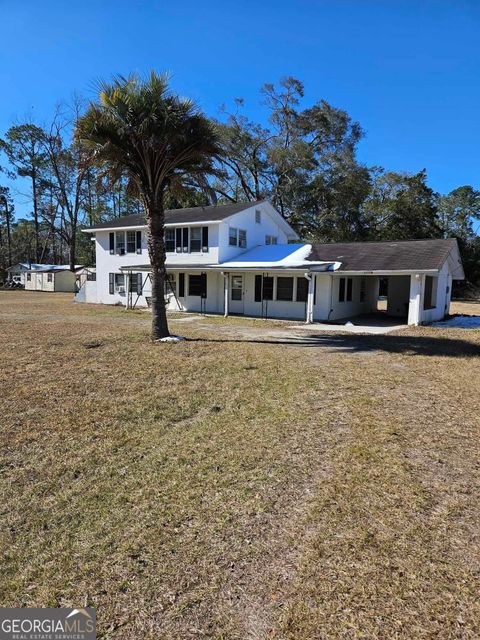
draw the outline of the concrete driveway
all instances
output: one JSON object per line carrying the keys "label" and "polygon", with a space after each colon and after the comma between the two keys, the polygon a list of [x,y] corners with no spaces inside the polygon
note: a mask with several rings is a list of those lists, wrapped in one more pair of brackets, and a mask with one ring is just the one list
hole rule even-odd
{"label": "concrete driveway", "polygon": [[263,320],[258,318],[232,317],[224,319],[220,316],[193,314],[175,314],[172,323],[178,323],[178,331],[182,325],[190,325],[194,328],[213,335],[219,339],[271,340],[280,341],[284,340],[301,342],[310,340],[316,336],[341,333],[356,334],[383,335],[403,328],[407,325],[398,324],[390,318],[371,316],[359,317],[339,323],[317,323],[307,324],[284,320]]}

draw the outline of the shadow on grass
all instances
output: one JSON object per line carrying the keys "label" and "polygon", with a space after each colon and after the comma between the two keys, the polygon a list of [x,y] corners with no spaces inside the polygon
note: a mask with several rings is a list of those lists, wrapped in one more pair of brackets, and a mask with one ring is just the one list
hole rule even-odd
{"label": "shadow on grass", "polygon": [[480,357],[480,345],[466,340],[420,336],[368,335],[327,335],[321,336],[294,337],[287,339],[274,339],[194,338],[188,340],[192,342],[272,344],[300,347],[317,347],[352,353],[361,353],[379,351],[411,355],[457,357]]}

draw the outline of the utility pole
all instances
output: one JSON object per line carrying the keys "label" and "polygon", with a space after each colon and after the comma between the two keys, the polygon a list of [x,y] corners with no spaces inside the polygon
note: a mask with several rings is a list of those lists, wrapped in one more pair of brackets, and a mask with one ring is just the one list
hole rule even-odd
{"label": "utility pole", "polygon": [[7,240],[8,262],[8,266],[12,266],[12,262],[11,239],[11,220],[10,222],[11,210],[10,212],[7,198],[5,194],[0,194],[0,198],[3,202],[5,209],[5,214],[7,230]]}

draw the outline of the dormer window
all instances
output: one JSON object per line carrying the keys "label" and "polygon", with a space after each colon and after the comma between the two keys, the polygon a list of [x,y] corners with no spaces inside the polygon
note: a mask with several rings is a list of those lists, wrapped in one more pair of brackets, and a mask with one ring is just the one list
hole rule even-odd
{"label": "dormer window", "polygon": [[261,211],[257,209],[255,211],[255,221],[257,224],[261,224]]}

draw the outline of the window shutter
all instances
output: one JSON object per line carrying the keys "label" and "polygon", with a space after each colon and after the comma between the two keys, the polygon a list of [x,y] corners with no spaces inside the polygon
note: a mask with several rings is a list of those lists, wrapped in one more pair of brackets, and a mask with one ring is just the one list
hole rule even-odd
{"label": "window shutter", "polygon": [[261,302],[262,298],[262,276],[260,275],[256,275],[255,278],[255,291],[254,298],[255,302]]}
{"label": "window shutter", "polygon": [[204,226],[206,227],[202,227],[202,252],[206,253],[209,249],[209,244],[208,233],[209,231],[208,226]]}
{"label": "window shutter", "polygon": [[204,299],[208,298],[207,297],[207,274],[202,272],[201,277],[201,297]]}
{"label": "window shutter", "polygon": [[182,229],[180,228],[176,228],[176,252],[179,253],[182,251]]}
{"label": "window shutter", "polygon": [[179,294],[178,292],[179,297],[184,297],[185,295],[185,275],[184,273],[180,273],[179,276]]}
{"label": "window shutter", "polygon": [[110,254],[114,254],[115,248],[115,237],[114,232],[110,232],[109,235],[109,250]]}
{"label": "window shutter", "polygon": [[348,278],[347,281],[347,301],[352,301],[353,285],[353,280],[352,278]]}
{"label": "window shutter", "polygon": [[182,229],[182,252],[187,253],[189,248],[188,244],[189,240],[189,231],[188,227],[186,227]]}
{"label": "window shutter", "polygon": [[345,278],[340,278],[339,287],[339,302],[344,302],[345,300]]}
{"label": "window shutter", "polygon": [[137,276],[137,285],[136,290],[138,295],[141,295],[142,291],[143,280],[142,273],[138,273]]}
{"label": "window shutter", "polygon": [[140,254],[142,250],[142,233],[141,231],[137,231],[136,234],[136,250],[137,254]]}
{"label": "window shutter", "polygon": [[[109,294],[112,295],[114,294],[114,275],[113,273],[109,273]],[[112,233],[111,235],[113,235]]]}

